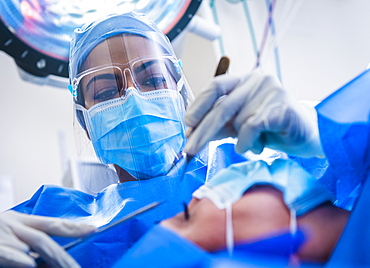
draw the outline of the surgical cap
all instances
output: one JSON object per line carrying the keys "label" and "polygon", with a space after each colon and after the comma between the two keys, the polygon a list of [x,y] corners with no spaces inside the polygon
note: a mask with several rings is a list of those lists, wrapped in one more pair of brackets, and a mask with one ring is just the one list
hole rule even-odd
{"label": "surgical cap", "polygon": [[176,56],[168,39],[158,27],[146,15],[133,12],[129,12],[122,14],[114,14],[84,25],[80,28],[76,28],[73,34],[70,49],[69,74],[70,83],[78,73],[78,72],[82,64],[90,52],[101,42],[108,38],[122,33],[139,35],[148,38],[152,39],[154,34],[158,43],[163,47],[165,51],[171,55]]}

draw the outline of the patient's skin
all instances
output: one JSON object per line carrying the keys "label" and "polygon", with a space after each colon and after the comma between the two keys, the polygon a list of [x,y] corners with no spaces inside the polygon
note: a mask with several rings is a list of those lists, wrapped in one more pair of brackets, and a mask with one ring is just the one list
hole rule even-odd
{"label": "patient's skin", "polygon": [[[232,210],[234,237],[234,243],[246,241],[260,240],[264,237],[278,233],[285,232],[289,232],[290,213],[283,200],[282,193],[274,188],[269,186],[258,186],[248,190],[240,200],[233,204]],[[189,204],[188,208],[190,217],[186,221],[184,213],[180,213],[172,218],[161,222],[161,225],[171,230],[188,239],[204,249],[210,252],[225,248],[226,244],[225,236],[226,226],[225,210],[220,210],[207,198],[200,199],[193,198]],[[327,203],[320,206],[301,216],[297,220],[298,226],[303,230],[307,237],[306,240],[297,253],[297,257],[302,261],[317,262],[323,262],[327,261],[344,228],[349,216],[349,212]]]}

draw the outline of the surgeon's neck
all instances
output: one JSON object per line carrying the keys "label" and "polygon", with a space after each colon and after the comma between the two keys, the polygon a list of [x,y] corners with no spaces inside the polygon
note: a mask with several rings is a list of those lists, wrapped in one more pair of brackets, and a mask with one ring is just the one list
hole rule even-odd
{"label": "surgeon's neck", "polygon": [[119,178],[119,182],[122,183],[129,181],[137,181],[137,179],[135,178],[125,170],[120,167],[116,165],[114,165],[115,168]]}

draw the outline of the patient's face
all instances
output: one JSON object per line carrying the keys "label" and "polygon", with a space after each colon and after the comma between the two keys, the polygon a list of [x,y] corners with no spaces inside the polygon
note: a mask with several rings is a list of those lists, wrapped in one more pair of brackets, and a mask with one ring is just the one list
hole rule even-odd
{"label": "patient's face", "polygon": [[[283,230],[288,230],[290,217],[288,209],[283,201],[281,192],[271,187],[264,186],[254,188],[246,192],[242,198],[232,205],[232,210],[234,237],[235,243],[247,240],[253,240],[270,233]],[[200,199],[193,198],[188,206],[189,218],[185,220],[185,215],[183,212],[178,214],[172,218],[161,222],[161,225],[171,230],[193,242],[205,250],[212,252],[226,247],[226,219],[225,210],[220,210],[207,198]]]}
{"label": "patient's face", "polygon": [[162,225],[172,230],[203,248],[209,251],[217,250],[219,247],[225,244],[225,210],[219,210],[210,200],[205,198],[200,200],[193,198],[188,206],[189,214],[189,218],[185,220],[185,213],[179,213],[174,217],[160,223]]}

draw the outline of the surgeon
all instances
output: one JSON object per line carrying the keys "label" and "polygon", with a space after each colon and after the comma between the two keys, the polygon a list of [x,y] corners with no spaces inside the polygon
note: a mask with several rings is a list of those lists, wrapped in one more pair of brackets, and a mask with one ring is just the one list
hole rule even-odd
{"label": "surgeon", "polygon": [[333,205],[334,196],[313,177],[305,171],[296,163],[290,160],[277,159],[270,165],[263,161],[252,161],[235,164],[217,174],[213,179],[195,191],[192,200],[182,213],[162,222],[143,237],[115,267],[136,265],[138,267],[153,258],[159,260],[156,267],[210,267],[212,262],[220,262],[222,258],[236,259],[247,264],[266,264],[262,267],[285,267],[289,264],[316,263],[323,263],[328,260],[348,220],[349,212]]}
{"label": "surgeon", "polygon": [[192,96],[188,88],[179,63],[166,37],[150,22],[143,16],[133,14],[122,16],[113,16],[86,26],[76,31],[71,46],[71,56],[70,69],[71,89],[75,98],[77,116],[91,141],[96,154],[103,164],[114,164],[120,181],[143,180],[166,175],[182,156],[182,152],[185,142],[183,117],[187,106]]}
{"label": "surgeon", "polygon": [[[222,169],[230,164],[248,160],[244,156],[237,154],[234,149],[234,143],[221,141],[203,149],[190,161],[186,161],[183,152],[186,142],[184,116],[192,97],[181,68],[181,63],[176,57],[168,39],[151,20],[144,15],[133,12],[128,13],[110,15],[76,29],[72,37],[69,68],[70,82],[70,90],[73,96],[76,118],[92,146],[97,157],[106,168],[116,174],[117,180],[94,196],[71,189],[52,186],[42,186],[31,199],[13,209],[24,213],[65,218],[99,227],[107,225],[148,204],[159,201],[163,203],[160,206],[125,223],[111,231],[97,235],[91,240],[68,251],[82,267],[108,267],[119,258],[154,224],[179,212],[190,199],[193,192]],[[60,244],[66,244],[61,239],[57,239]]]}

